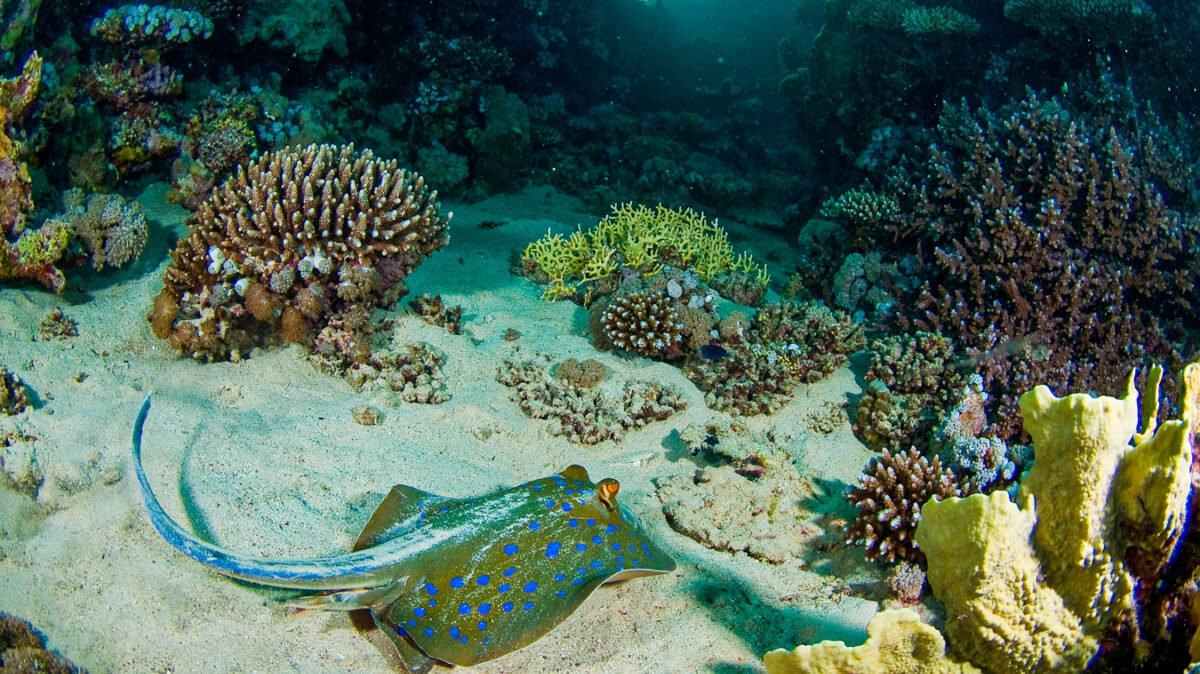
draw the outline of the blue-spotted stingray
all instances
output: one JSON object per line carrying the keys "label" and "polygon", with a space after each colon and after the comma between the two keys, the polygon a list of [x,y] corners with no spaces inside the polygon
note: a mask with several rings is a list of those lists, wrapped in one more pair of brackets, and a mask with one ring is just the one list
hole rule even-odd
{"label": "blue-spotted stingray", "polygon": [[156,530],[175,548],[219,573],[256,584],[320,592],[289,601],[289,605],[305,609],[369,610],[377,626],[394,642],[404,665],[414,671],[426,671],[435,660],[464,667],[493,659],[533,643],[571,615],[601,584],[638,576],[672,572],[676,562],[646,538],[631,510],[617,503],[618,482],[609,478],[593,484],[584,468],[574,464],[557,474],[478,498],[458,499],[431,494],[406,485],[394,486],[374,512],[349,553],[315,559],[264,559],[232,552],[198,539],[167,515],[150,488],[141,463],[141,435],[151,402],[148,395],[135,422],[132,445],[134,464],[149,517]]}

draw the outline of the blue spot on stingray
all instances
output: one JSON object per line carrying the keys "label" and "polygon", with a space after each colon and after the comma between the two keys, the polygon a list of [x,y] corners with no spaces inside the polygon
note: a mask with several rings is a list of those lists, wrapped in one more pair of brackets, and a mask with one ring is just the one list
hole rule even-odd
{"label": "blue spot on stingray", "polygon": [[563,580],[565,579],[565,575],[560,573],[554,576],[554,580],[559,581]]}
{"label": "blue spot on stingray", "polygon": [[636,530],[632,530],[629,534],[633,537],[637,537],[639,535],[637,531]]}
{"label": "blue spot on stingray", "polygon": [[439,509],[438,513],[444,513],[448,511],[449,510],[449,506],[443,506]]}
{"label": "blue spot on stingray", "polygon": [[575,491],[571,489],[568,489],[564,490],[564,492],[565,494],[572,495],[576,492]]}
{"label": "blue spot on stingray", "polygon": [[452,588],[460,588],[464,586],[464,580],[460,577],[453,577],[450,582]]}
{"label": "blue spot on stingray", "polygon": [[584,568],[579,568],[576,572],[580,574],[584,574],[588,571]]}
{"label": "blue spot on stingray", "polygon": [[429,606],[431,607],[435,607],[437,604],[436,600],[432,599],[430,599],[429,602]]}
{"label": "blue spot on stingray", "polygon": [[540,528],[540,523],[536,521],[532,522],[530,522],[529,527],[532,530],[536,530]]}
{"label": "blue spot on stingray", "polygon": [[566,482],[562,480],[555,480],[555,484],[559,486],[565,486]]}
{"label": "blue spot on stingray", "polygon": [[483,641],[485,644],[489,643],[490,639],[489,637],[485,637]]}
{"label": "blue spot on stingray", "polygon": [[491,605],[485,602],[480,604],[477,610],[480,615],[485,615],[489,613],[491,609]]}
{"label": "blue spot on stingray", "polygon": [[539,490],[543,488],[543,485],[539,484],[534,484],[533,486],[532,484],[532,489]]}
{"label": "blue spot on stingray", "polygon": [[578,543],[575,547],[577,551],[585,551],[587,548],[586,544],[582,543]]}
{"label": "blue spot on stingray", "polygon": [[518,550],[518,545],[510,543],[504,546],[503,550],[506,555],[511,555],[515,554]]}
{"label": "blue spot on stingray", "polygon": [[422,617],[426,615],[426,609],[420,607],[414,608],[414,614],[419,617]]}
{"label": "blue spot on stingray", "polygon": [[555,506],[555,502],[551,500],[546,500],[545,504],[547,508],[552,510]]}
{"label": "blue spot on stingray", "polygon": [[592,539],[593,544],[598,545],[602,543],[602,540],[600,536],[594,536]]}
{"label": "blue spot on stingray", "polygon": [[574,527],[578,527],[579,525],[578,521],[577,520],[573,518],[569,520],[569,526]]}
{"label": "blue spot on stingray", "polygon": [[562,505],[562,510],[565,511],[570,511],[574,508],[568,503],[564,502]]}
{"label": "blue spot on stingray", "polygon": [[583,483],[579,481],[573,481],[575,485],[582,485]]}
{"label": "blue spot on stingray", "polygon": [[617,566],[616,564],[616,568],[619,572],[619,570],[623,570],[624,568],[622,565],[618,564]]}
{"label": "blue spot on stingray", "polygon": [[619,543],[613,543],[612,546],[613,550],[617,551],[621,551],[621,547]]}
{"label": "blue spot on stingray", "polygon": [[561,547],[561,543],[557,542],[552,542],[547,545],[547,548],[545,554],[546,557],[551,558],[556,557],[559,553]]}
{"label": "blue spot on stingray", "polygon": [[636,547],[632,545],[627,545],[628,549],[633,552],[637,552],[638,551]]}
{"label": "blue spot on stingray", "polygon": [[401,627],[397,627],[396,630],[399,635],[407,635],[407,631],[403,628]]}
{"label": "blue spot on stingray", "polygon": [[416,624],[417,624],[415,620],[410,620],[406,623],[410,626],[416,626]]}
{"label": "blue spot on stingray", "polygon": [[625,558],[623,557],[618,556],[617,559],[618,562],[623,563],[625,562]]}
{"label": "blue spot on stingray", "polygon": [[427,636],[433,636],[434,632],[435,631],[431,628],[426,628],[423,633]]}
{"label": "blue spot on stingray", "polygon": [[525,603],[522,608],[527,611],[531,609],[534,605],[533,602],[525,602]]}
{"label": "blue spot on stingray", "polygon": [[465,644],[469,641],[468,637],[464,635],[458,640],[462,643]]}
{"label": "blue spot on stingray", "polygon": [[507,592],[510,588],[510,584],[504,583],[498,587],[498,592],[503,593]]}
{"label": "blue spot on stingray", "polygon": [[509,577],[515,573],[515,567],[510,567],[504,571],[503,574],[505,577]]}
{"label": "blue spot on stingray", "polygon": [[428,594],[432,596],[437,594],[438,590],[437,590],[436,586],[430,583],[425,584],[425,589]]}
{"label": "blue spot on stingray", "polygon": [[580,578],[579,579],[575,579],[572,583],[574,585],[578,585],[584,582],[584,579]]}
{"label": "blue spot on stingray", "polygon": [[486,574],[481,576],[476,579],[476,583],[481,586],[487,585],[490,581],[490,577]]}
{"label": "blue spot on stingray", "polygon": [[537,590],[538,586],[536,582],[531,581],[524,586],[523,590],[528,593]]}
{"label": "blue spot on stingray", "polygon": [[589,518],[587,521],[587,525],[590,526],[594,526],[597,522],[593,519]]}
{"label": "blue spot on stingray", "polygon": [[618,530],[619,528],[620,527],[610,524],[607,527],[607,533],[611,534]]}
{"label": "blue spot on stingray", "polygon": [[565,590],[559,590],[556,594],[556,596],[561,598],[562,597],[566,594]]}
{"label": "blue spot on stingray", "polygon": [[502,605],[502,610],[506,612],[512,611],[513,605],[511,602],[507,602]]}
{"label": "blue spot on stingray", "polygon": [[450,637],[457,639],[461,631],[456,627],[452,627],[449,631]]}
{"label": "blue spot on stingray", "polygon": [[598,561],[592,561],[590,565],[595,568],[602,568],[603,566],[602,562]]}
{"label": "blue spot on stingray", "polygon": [[462,603],[458,608],[458,612],[463,615],[468,615],[471,611],[471,606],[466,603]]}
{"label": "blue spot on stingray", "polygon": [[487,625],[486,621],[480,621],[477,626],[480,631],[485,630],[487,626]]}

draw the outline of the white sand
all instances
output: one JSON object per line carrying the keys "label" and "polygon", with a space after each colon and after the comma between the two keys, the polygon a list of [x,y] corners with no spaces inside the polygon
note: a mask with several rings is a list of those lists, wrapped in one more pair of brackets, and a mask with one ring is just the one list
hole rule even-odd
{"label": "white sand", "polygon": [[[379,393],[355,393],[343,380],[318,373],[295,348],[272,350],[239,363],[200,364],[174,356],[166,342],[155,338],[144,320],[186,213],[166,204],[159,185],[140,197],[155,225],[145,259],[132,270],[96,278],[89,298],[58,297],[31,287],[0,287],[0,363],[17,373],[41,399],[36,409],[0,420],[0,430],[18,429],[38,439],[9,448],[4,456],[9,473],[31,451],[45,480],[36,497],[0,486],[0,609],[25,617],[48,636],[50,648],[94,672],[396,672],[398,666],[370,634],[357,631],[345,613],[293,612],[276,601],[286,593],[233,582],[186,558],[165,543],[149,525],[130,463],[132,421],[146,392],[155,393],[143,443],[146,470],[164,506],[176,519],[229,549],[275,557],[327,555],[347,548],[383,493],[396,482],[451,496],[479,495],[582,463],[595,481],[611,475],[621,482],[620,500],[634,509],[659,544],[680,562],[677,572],[600,589],[575,615],[531,647],[474,668],[483,672],[654,672],[759,671],[763,651],[829,637],[860,643],[876,604],[845,596],[846,583],[876,580],[857,550],[772,566],[745,556],[714,552],[668,528],[650,480],[696,470],[690,461],[668,459],[664,443],[674,429],[725,417],[704,408],[702,394],[671,365],[595,351],[588,340],[586,312],[570,303],[542,303],[537,286],[508,272],[520,248],[552,227],[564,232],[598,220],[552,190],[534,189],[472,205],[443,203],[454,212],[451,243],[424,263],[409,280],[413,295],[429,291],[464,307],[465,335],[455,336],[396,310],[397,330],[409,341],[427,341],[446,355],[450,402],[440,405],[409,404]],[[524,417],[494,376],[505,359],[538,355],[600,359],[611,371],[603,386],[615,392],[630,378],[672,383],[688,396],[688,411],[627,435],[624,441],[583,448],[548,433],[549,423]],[[853,482],[870,453],[852,438],[847,422],[829,436],[808,431],[806,415],[859,390],[848,367],[818,385],[799,388],[792,403],[769,418],[751,418],[749,426],[788,434],[802,474],[842,483]],[[34,342],[37,322],[56,305],[80,323],[78,338]],[[383,410],[382,424],[367,428],[352,421],[351,410],[366,403]],[[510,222],[493,230],[477,227],[487,218]],[[524,335],[513,343],[500,338],[509,327]],[[778,240],[751,248],[781,247]]]}

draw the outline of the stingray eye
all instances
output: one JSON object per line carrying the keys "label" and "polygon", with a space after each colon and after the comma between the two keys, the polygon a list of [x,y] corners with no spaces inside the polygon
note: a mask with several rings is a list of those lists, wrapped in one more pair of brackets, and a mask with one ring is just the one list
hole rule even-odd
{"label": "stingray eye", "polygon": [[597,497],[609,511],[613,511],[616,506],[616,496],[619,490],[619,483],[614,479],[610,478],[606,478],[597,485],[596,491]]}

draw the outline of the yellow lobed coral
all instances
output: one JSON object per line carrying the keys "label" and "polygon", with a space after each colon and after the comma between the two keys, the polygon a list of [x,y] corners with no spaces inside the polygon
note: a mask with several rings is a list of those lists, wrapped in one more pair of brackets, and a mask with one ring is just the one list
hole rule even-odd
{"label": "yellow lobed coral", "polygon": [[[977,665],[992,671],[1082,671],[1113,621],[1132,617],[1134,572],[1151,570],[1168,559],[1183,528],[1190,491],[1191,434],[1200,395],[1200,371],[1194,363],[1184,371],[1183,418],[1155,424],[1162,370],[1151,370],[1146,403],[1140,408],[1143,430],[1138,434],[1139,401],[1132,374],[1124,398],[1078,394],[1058,398],[1042,385],[1022,396],[1020,404],[1026,430],[1032,438],[1037,461],[1020,489],[1021,508],[1010,502],[1005,492],[925,504],[915,538],[929,561],[928,579],[948,610],[947,628],[953,648]],[[1138,569],[1129,568],[1127,550],[1138,548]]]}
{"label": "yellow lobed coral", "polygon": [[1081,670],[1096,651],[1096,640],[1086,639],[1080,619],[1064,605],[1061,595],[1039,582],[1042,570],[1030,541],[1036,516],[1011,503],[1005,491],[925,503],[915,539],[928,560],[927,577],[934,592],[945,604],[947,613],[946,630],[955,652],[986,671],[1051,672],[1059,668]]}
{"label": "yellow lobed coral", "polygon": [[735,258],[726,232],[717,224],[690,209],[670,209],[660,205],[653,209],[642,205],[620,204],[590,231],[578,230],[567,238],[552,232],[525,247],[522,262],[533,265],[548,277],[549,284],[542,297],[550,302],[569,296],[582,284],[604,278],[625,267],[647,276],[655,275],[666,265],[689,269],[701,280],[706,282],[722,272],[737,271],[751,275],[764,286],[770,280],[765,269],[745,253]]}
{"label": "yellow lobed coral", "polygon": [[946,643],[936,629],[920,622],[918,614],[909,609],[883,611],[876,614],[867,626],[868,640],[862,646],[848,647],[842,641],[825,641],[812,646],[802,645],[791,651],[780,649],[766,653],[763,658],[768,674],[891,674],[901,672],[908,674],[968,674],[980,671],[970,665],[953,661],[945,655]]}

